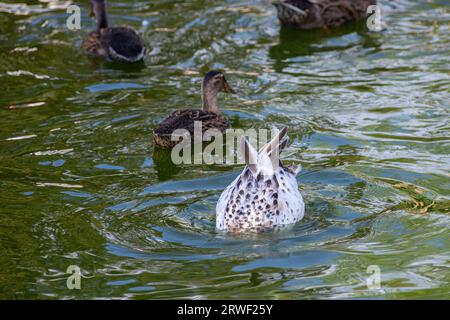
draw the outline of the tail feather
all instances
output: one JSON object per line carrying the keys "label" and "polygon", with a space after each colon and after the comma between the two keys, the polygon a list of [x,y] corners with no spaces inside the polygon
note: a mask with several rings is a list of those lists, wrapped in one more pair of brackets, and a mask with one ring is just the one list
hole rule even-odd
{"label": "tail feather", "polygon": [[258,175],[260,173],[264,175],[272,175],[277,169],[280,163],[280,155],[282,151],[287,147],[289,139],[286,135],[287,133],[287,127],[285,127],[276,134],[273,139],[261,148],[258,153],[248,142],[245,138],[242,138],[241,143],[241,148],[244,155],[246,165],[254,175]]}
{"label": "tail feather", "polygon": [[245,137],[242,137],[241,142],[241,148],[243,152],[245,160],[245,162],[248,167],[253,174],[256,175],[258,174],[258,154],[255,149],[251,146]]}
{"label": "tail feather", "polygon": [[274,138],[260,149],[259,153],[265,153],[269,154],[270,153],[278,146],[285,136],[287,132],[287,127],[285,127],[277,133]]}

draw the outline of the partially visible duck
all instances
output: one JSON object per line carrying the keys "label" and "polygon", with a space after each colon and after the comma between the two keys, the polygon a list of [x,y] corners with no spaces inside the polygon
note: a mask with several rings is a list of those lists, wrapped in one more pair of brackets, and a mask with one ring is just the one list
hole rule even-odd
{"label": "partially visible duck", "polygon": [[115,61],[124,62],[136,62],[142,60],[144,56],[145,50],[144,44],[142,40],[134,29],[127,27],[108,27],[106,8],[106,0],[90,0],[91,12],[91,16],[95,16],[97,23],[96,31],[89,33],[83,41],[82,46],[85,52],[90,55],[105,57]]}
{"label": "partially visible duck", "polygon": [[267,144],[258,152],[243,138],[241,143],[242,153],[245,157],[246,166],[241,174],[224,190],[219,199],[216,208],[216,228],[221,231],[235,233],[243,233],[248,232],[252,233],[269,231],[292,224],[302,219],[304,215],[304,203],[298,188],[296,176],[301,169],[295,165],[283,166],[280,160],[280,154],[287,145],[288,141],[285,137],[288,128],[284,128]]}
{"label": "partially visible duck", "polygon": [[366,18],[368,5],[376,5],[377,0],[280,0],[273,3],[277,10],[279,20],[283,26],[299,29],[308,29],[321,28],[336,27],[350,21],[354,21]]}
{"label": "partially visible duck", "polygon": [[209,71],[204,78],[201,89],[202,101],[202,109],[189,109],[177,110],[159,124],[157,128],[153,132],[153,140],[156,145],[163,148],[170,148],[176,145],[180,141],[172,141],[172,133],[178,129],[184,129],[188,131],[192,139],[194,138],[194,121],[201,121],[203,133],[209,129],[217,128],[220,132],[224,132],[230,125],[228,119],[221,113],[217,104],[216,97],[219,92],[234,93],[234,90],[229,86],[223,73],[218,71]]}

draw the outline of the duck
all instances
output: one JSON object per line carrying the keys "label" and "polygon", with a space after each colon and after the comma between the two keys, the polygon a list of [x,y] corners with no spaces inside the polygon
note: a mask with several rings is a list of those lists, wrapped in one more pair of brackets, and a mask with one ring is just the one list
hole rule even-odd
{"label": "duck", "polygon": [[367,17],[367,8],[371,5],[377,5],[377,0],[280,0],[271,3],[277,8],[277,14],[281,24],[284,26],[297,29],[309,29],[322,28],[327,29],[330,27],[337,27],[347,22],[360,20]]}
{"label": "duck", "polygon": [[109,27],[108,24],[106,10],[106,0],[90,0],[91,16],[95,16],[97,23],[96,31],[90,32],[83,41],[82,46],[86,54],[93,56],[98,56],[107,58],[113,61],[131,63],[140,61],[144,58],[145,50],[144,42],[142,40],[134,29],[127,27]]}
{"label": "duck", "polygon": [[192,139],[194,138],[194,122],[201,121],[202,134],[209,129],[216,129],[223,133],[230,125],[229,121],[221,112],[217,103],[217,96],[219,92],[231,93],[235,93],[228,83],[223,73],[215,70],[210,70],[205,76],[202,83],[201,89],[202,105],[202,109],[188,109],[176,110],[156,127],[153,132],[153,140],[155,145],[161,148],[172,148],[180,142],[176,139],[172,140],[176,130],[188,130],[184,133],[189,133]]}
{"label": "duck", "polygon": [[241,173],[221,194],[216,206],[216,229],[222,232],[231,233],[260,233],[280,229],[299,221],[304,217],[305,206],[302,196],[299,191],[296,177],[302,168],[294,164],[284,166],[280,160],[280,154],[288,144],[287,128],[283,128],[274,138],[257,152],[244,136],[241,140],[241,154],[245,156],[245,167]]}

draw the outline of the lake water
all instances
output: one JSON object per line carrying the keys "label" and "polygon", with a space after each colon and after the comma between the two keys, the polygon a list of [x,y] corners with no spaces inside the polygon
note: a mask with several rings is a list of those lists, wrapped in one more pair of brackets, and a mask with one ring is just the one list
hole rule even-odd
{"label": "lake water", "polygon": [[[40,299],[67,298],[114,298],[137,299],[179,298],[287,299],[396,298],[450,298],[450,219],[449,28],[450,12],[447,1],[382,1],[385,30],[370,33],[363,22],[328,31],[323,30],[300,32],[280,29],[275,11],[268,1],[138,1],[110,0],[107,5],[112,25],[128,24],[139,30],[150,47],[143,66],[123,66],[86,58],[79,48],[84,34],[96,24],[89,16],[86,1],[82,5],[82,30],[72,31],[66,28],[68,2],[51,0],[14,2],[3,0],[0,8],[0,298]],[[241,165],[171,165],[170,153],[153,150],[152,131],[159,121],[178,108],[199,108],[201,78],[210,69],[222,69],[237,95],[220,95],[219,103],[235,128],[266,128],[288,126],[292,143],[284,155],[285,161],[303,165],[297,181],[306,203],[306,217],[289,230],[250,237],[228,236],[215,232],[215,205],[222,190],[243,170]],[[69,290],[66,285],[68,266],[80,266],[83,276],[80,290]],[[367,286],[373,271],[380,270],[381,287]]]}

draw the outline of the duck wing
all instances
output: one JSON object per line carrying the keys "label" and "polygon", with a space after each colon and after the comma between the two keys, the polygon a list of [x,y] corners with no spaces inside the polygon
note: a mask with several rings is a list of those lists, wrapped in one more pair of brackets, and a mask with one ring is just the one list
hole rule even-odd
{"label": "duck wing", "polygon": [[115,27],[111,28],[106,28],[101,30],[102,41],[109,50],[109,54],[112,59],[117,60],[123,61],[134,62],[142,59],[144,55],[145,50],[144,43],[135,30],[127,27]]}
{"label": "duck wing", "polygon": [[349,21],[355,21],[367,17],[367,6],[377,4],[377,0],[278,0],[273,3],[277,9],[279,20],[285,25],[303,29],[308,29],[317,28],[325,26],[330,27],[337,27]]}
{"label": "duck wing", "polygon": [[212,128],[216,128],[222,131],[229,127],[229,123],[227,119],[222,115],[202,110],[193,110],[189,109],[187,110],[178,110],[174,112],[167,118],[162,122],[159,125],[154,132],[159,135],[171,135],[175,130],[179,129],[183,129],[188,130],[192,137],[194,133],[194,127],[195,121],[200,121],[202,125],[202,132]]}
{"label": "duck wing", "polygon": [[336,27],[350,21],[356,21],[367,17],[367,9],[369,5],[376,5],[377,1],[375,0],[333,0],[335,1],[328,0],[323,2],[320,6],[321,10],[321,14],[326,25],[330,27]]}

